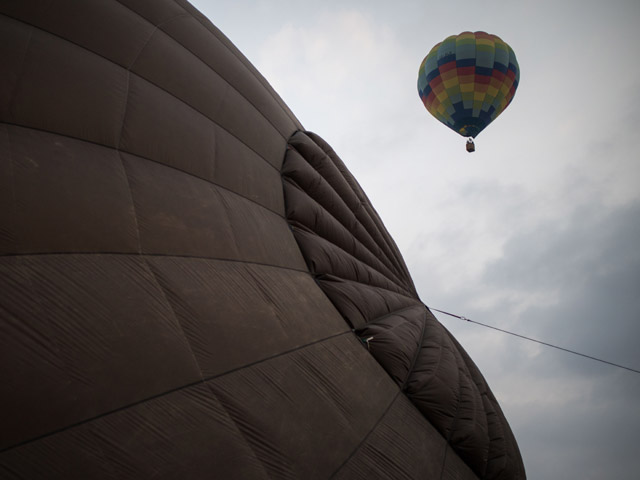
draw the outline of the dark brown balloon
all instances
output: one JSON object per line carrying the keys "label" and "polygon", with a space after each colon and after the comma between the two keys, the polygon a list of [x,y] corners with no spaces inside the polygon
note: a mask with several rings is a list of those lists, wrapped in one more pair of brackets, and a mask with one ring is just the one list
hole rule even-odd
{"label": "dark brown balloon", "polygon": [[229,40],[185,0],[58,1],[0,0],[0,386],[0,477],[22,479],[211,479],[315,479],[390,478],[525,479],[524,468],[513,434],[486,382],[466,353],[420,301],[400,253],[363,191],[335,152],[318,136],[306,131],[271,87]]}

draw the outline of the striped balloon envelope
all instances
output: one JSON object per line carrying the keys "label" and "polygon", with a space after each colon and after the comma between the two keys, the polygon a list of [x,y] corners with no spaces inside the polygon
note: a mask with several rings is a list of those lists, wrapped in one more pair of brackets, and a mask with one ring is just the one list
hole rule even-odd
{"label": "striped balloon envelope", "polygon": [[519,68],[514,51],[498,36],[479,31],[480,32],[464,32],[458,35],[450,36],[433,47],[421,63],[418,78],[418,91],[427,110],[438,120],[461,135],[474,138],[495,119],[512,101],[519,82]]}

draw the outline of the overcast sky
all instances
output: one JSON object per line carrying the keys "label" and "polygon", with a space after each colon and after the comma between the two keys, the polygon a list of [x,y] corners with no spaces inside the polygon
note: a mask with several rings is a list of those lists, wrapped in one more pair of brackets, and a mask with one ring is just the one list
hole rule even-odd
{"label": "overcast sky", "polygon": [[[192,2],[228,36],[271,83],[306,128],[327,139],[359,181],[400,248],[423,301],[426,305],[640,370],[640,80],[640,4],[639,0],[433,1],[349,1],[199,0]],[[473,358],[493,389],[517,437],[529,479],[637,479],[640,471],[640,375],[536,344],[438,314]],[[476,139],[476,153],[466,154],[464,139],[435,120],[422,106],[416,87],[418,67],[432,46],[447,37],[468,30],[481,30],[498,35],[514,49],[521,69],[521,83],[509,108]]]}

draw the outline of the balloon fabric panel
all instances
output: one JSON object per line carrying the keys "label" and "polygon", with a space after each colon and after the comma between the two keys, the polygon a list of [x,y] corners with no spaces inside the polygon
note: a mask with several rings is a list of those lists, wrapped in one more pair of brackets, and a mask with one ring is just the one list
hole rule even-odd
{"label": "balloon fabric panel", "polygon": [[438,120],[461,135],[469,137],[475,137],[503,112],[513,99],[519,82],[519,67],[513,50],[497,36],[482,32],[464,32],[459,35],[449,37],[432,48],[421,64],[418,77],[418,90],[422,101],[428,111]]}
{"label": "balloon fabric panel", "polygon": [[298,131],[291,137],[283,165],[286,216],[310,271],[317,283],[372,355],[426,420],[445,438],[456,454],[478,478],[498,480],[525,478],[523,468],[517,461],[501,462],[506,457],[519,459],[512,432],[479,371],[460,346],[419,299],[413,283],[397,247],[364,193],[339,157],[323,139],[310,132]]}

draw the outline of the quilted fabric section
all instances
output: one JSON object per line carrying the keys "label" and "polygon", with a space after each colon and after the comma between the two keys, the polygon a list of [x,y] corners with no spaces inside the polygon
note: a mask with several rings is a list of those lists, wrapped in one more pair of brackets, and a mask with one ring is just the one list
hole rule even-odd
{"label": "quilted fabric section", "polygon": [[485,380],[462,348],[419,299],[405,264],[396,246],[365,194],[342,161],[325,141],[313,133],[298,131],[290,138],[283,168],[286,214],[307,265],[322,289],[362,341],[363,345],[384,368],[402,391],[480,479],[509,479],[524,478],[524,471],[512,432]]}

